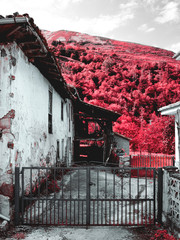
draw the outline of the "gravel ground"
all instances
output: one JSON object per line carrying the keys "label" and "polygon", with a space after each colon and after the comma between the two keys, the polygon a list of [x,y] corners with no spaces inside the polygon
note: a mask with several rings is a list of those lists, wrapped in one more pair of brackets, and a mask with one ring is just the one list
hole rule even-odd
{"label": "gravel ground", "polygon": [[87,229],[80,227],[73,228],[61,227],[28,227],[20,226],[9,231],[5,233],[0,235],[0,239],[12,240],[16,239],[37,240],[93,240],[130,240],[150,240],[154,233],[153,227],[146,227],[148,228],[140,227],[91,227]]}

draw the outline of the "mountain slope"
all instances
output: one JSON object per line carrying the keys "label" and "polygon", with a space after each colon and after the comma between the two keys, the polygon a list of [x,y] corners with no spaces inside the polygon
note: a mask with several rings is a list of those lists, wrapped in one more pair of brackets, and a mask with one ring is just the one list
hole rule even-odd
{"label": "mountain slope", "polygon": [[[67,83],[76,86],[82,99],[87,102],[121,113],[122,115],[114,125],[114,130],[131,138],[131,146],[133,150],[147,150],[153,152],[173,153],[174,129],[173,119],[166,117],[161,117],[158,112],[158,108],[174,102],[179,101],[180,91],[180,62],[172,58],[173,52],[158,48],[127,42],[123,42],[105,38],[92,36],[75,32],[65,31],[49,32],[44,30],[44,34],[48,41],[49,46],[52,48],[62,68],[62,73]],[[157,147],[157,140],[159,143]]]}

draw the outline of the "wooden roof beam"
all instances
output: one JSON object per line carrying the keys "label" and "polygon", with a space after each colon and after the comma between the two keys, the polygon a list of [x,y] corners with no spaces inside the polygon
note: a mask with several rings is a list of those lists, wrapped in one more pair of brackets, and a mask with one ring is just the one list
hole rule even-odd
{"label": "wooden roof beam", "polygon": [[22,42],[17,45],[19,45],[23,47],[23,46],[30,45],[39,46],[39,43],[36,41],[31,41],[27,42]]}
{"label": "wooden roof beam", "polygon": [[45,58],[47,54],[39,54],[35,55],[30,55],[27,57],[32,58]]}
{"label": "wooden roof beam", "polygon": [[24,54],[28,53],[30,53],[33,52],[31,53],[41,50],[39,48],[35,49],[30,49],[22,50],[26,53]]}
{"label": "wooden roof beam", "polygon": [[49,74],[57,76],[60,76],[60,73],[56,72],[48,71],[48,75]]}
{"label": "wooden roof beam", "polygon": [[52,66],[56,67],[56,64],[51,62],[40,60],[41,63],[44,64],[51,66]]}
{"label": "wooden roof beam", "polygon": [[7,37],[7,38],[11,36],[12,35],[22,27],[20,26],[17,27],[5,36]]}

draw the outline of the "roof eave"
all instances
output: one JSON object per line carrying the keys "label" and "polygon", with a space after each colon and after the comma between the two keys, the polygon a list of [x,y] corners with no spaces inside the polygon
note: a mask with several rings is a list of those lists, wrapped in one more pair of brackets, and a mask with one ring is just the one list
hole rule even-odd
{"label": "roof eave", "polygon": [[162,115],[175,115],[176,114],[178,109],[180,109],[180,101],[177,102],[172,104],[170,104],[159,109],[157,110],[162,113],[160,114]]}

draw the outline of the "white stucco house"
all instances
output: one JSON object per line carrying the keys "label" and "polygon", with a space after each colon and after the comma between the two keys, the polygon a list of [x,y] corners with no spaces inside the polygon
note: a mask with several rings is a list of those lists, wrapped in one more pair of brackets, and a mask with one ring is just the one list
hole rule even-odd
{"label": "white stucco house", "polygon": [[49,49],[46,41],[38,28],[33,21],[28,15],[20,16],[10,16],[0,19],[0,214],[7,216],[11,215],[8,201],[13,199],[14,173],[15,166],[21,167],[26,166],[54,166],[55,164],[63,161],[67,166],[71,165],[73,154],[74,129],[72,96],[63,78],[59,67],[53,53]]}
{"label": "white stucco house", "polygon": [[[61,74],[60,68],[54,55],[41,32],[32,19],[27,14],[23,15],[16,14],[5,17],[0,16],[0,219],[2,216],[7,219],[12,216],[12,205],[14,197],[15,171],[15,167],[23,168],[21,167],[49,167],[59,165],[62,163],[69,167],[74,162],[80,160],[84,154],[81,142],[87,141],[104,142],[97,158],[103,162],[110,157],[113,138],[112,123],[120,116],[119,114],[81,101],[74,87],[67,85]],[[95,160],[93,155],[94,147],[89,147],[86,156],[93,156],[91,160]],[[93,132],[89,132],[89,125],[98,126]],[[24,176],[24,184],[28,185],[29,176]],[[32,176],[34,180],[38,178],[38,171],[36,176]]]}
{"label": "white stucco house", "polygon": [[175,166],[179,168],[180,170],[180,101],[177,102],[166,106],[165,106],[159,109],[162,115],[174,115],[175,117],[175,158],[176,156]]}

